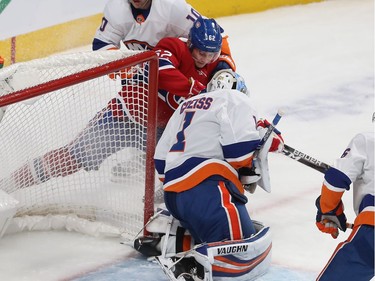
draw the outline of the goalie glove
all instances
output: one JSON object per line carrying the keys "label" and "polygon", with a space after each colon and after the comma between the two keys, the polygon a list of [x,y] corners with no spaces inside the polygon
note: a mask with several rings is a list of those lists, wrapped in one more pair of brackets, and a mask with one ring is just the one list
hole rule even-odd
{"label": "goalie glove", "polygon": [[[272,141],[271,145],[269,149],[269,152],[281,152],[283,149],[284,145],[284,141],[280,131],[279,131],[275,128],[270,136],[270,139],[272,136]],[[257,130],[260,131],[260,135],[262,138],[265,134],[268,128],[271,124],[265,119],[259,119],[257,123]]]}
{"label": "goalie glove", "polygon": [[317,209],[316,221],[316,225],[320,231],[330,234],[335,240],[339,234],[338,228],[339,229],[345,232],[347,227],[346,224],[347,220],[344,211],[344,207],[341,199],[339,203],[332,211],[324,213],[321,210],[320,200],[321,196],[319,196],[316,200],[315,204],[318,210]]}

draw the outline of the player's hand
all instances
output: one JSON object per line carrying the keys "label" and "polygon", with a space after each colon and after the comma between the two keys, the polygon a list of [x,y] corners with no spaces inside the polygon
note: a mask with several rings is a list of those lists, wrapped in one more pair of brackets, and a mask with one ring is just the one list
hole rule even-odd
{"label": "player's hand", "polygon": [[318,210],[317,209],[316,221],[316,225],[320,231],[330,234],[335,239],[337,238],[339,233],[338,229],[343,230],[341,231],[346,231],[347,226],[346,225],[347,220],[344,211],[344,206],[341,200],[336,208],[331,211],[326,213],[322,213],[320,205],[320,195],[316,200],[315,204]]}
{"label": "player's hand", "polygon": [[206,87],[206,86],[199,82],[200,81],[194,80],[191,76],[189,79],[189,82],[191,85],[188,97],[191,97],[196,95],[202,92]]}
{"label": "player's hand", "polygon": [[109,78],[110,78],[113,80],[122,79],[120,80],[132,79],[135,75],[139,75],[143,74],[141,67],[137,66],[130,66],[108,74]]}
{"label": "player's hand", "polygon": [[[272,137],[272,142],[269,151],[272,152],[281,152],[283,149],[284,145],[284,141],[280,131],[279,131],[275,128],[270,137]],[[263,130],[265,134],[266,129],[271,125],[266,119],[259,119],[257,123],[257,129],[259,130]]]}

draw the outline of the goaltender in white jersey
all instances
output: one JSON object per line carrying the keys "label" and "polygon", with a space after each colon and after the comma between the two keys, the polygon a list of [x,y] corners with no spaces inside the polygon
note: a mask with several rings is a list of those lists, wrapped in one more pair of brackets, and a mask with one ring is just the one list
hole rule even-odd
{"label": "goaltender in white jersey", "polygon": [[[156,227],[156,219],[146,227],[149,232],[166,235],[159,237],[139,237],[134,243],[134,248],[147,256],[155,256],[171,280],[202,280],[207,281],[238,277],[250,280],[267,272],[271,258],[271,238],[269,228],[252,221],[246,208],[247,198],[244,193],[244,188],[239,178],[239,169],[245,167],[251,168],[253,164],[253,155],[261,139],[261,133],[257,125],[256,111],[252,107],[243,78],[229,70],[222,70],[215,74],[207,87],[207,93],[200,94],[186,100],[179,106],[170,119],[164,132],[158,143],[154,157],[155,165],[161,180],[164,181],[164,194],[165,204],[169,212],[173,217],[163,230]],[[263,148],[269,151],[283,140],[273,132]],[[173,223],[177,219],[183,230],[175,229]],[[191,236],[187,235],[186,229]]]}
{"label": "goaltender in white jersey", "polygon": [[[201,16],[194,8],[183,0],[143,0],[137,2],[145,2],[142,7],[137,8],[133,3],[135,1],[119,0],[109,0],[105,7],[102,22],[96,33],[93,43],[93,50],[104,50],[120,48],[121,41],[128,49],[135,50],[152,50],[161,39],[167,37],[182,37],[187,38],[190,30],[195,20]],[[144,6],[149,6],[145,10]]]}

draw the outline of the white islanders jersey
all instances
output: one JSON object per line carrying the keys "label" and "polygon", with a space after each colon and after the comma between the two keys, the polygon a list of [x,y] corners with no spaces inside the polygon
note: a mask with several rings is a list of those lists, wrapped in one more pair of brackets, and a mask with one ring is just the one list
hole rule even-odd
{"label": "white islanders jersey", "polygon": [[374,132],[364,132],[356,135],[349,144],[342,157],[336,160],[334,164],[334,167],[342,172],[349,177],[353,184],[353,206],[355,212],[358,216],[359,206],[363,198],[367,194],[375,195],[374,194]]}
{"label": "white islanders jersey", "polygon": [[104,17],[101,25],[96,32],[95,38],[108,44],[100,49],[102,50],[120,48],[121,40],[127,48],[133,50],[151,50],[163,37],[183,37],[187,38],[190,30],[194,22],[201,15],[183,0],[153,0],[149,14],[146,19],[139,18],[138,21],[134,19],[130,5],[127,0],[109,0],[104,9]]}
{"label": "white islanders jersey", "polygon": [[220,175],[234,182],[241,192],[243,188],[238,179],[237,169],[244,166],[250,166],[253,153],[259,142],[260,138],[259,133],[256,128],[256,113],[251,105],[249,97],[236,90],[218,90],[213,92],[198,95],[186,100],[179,106],[170,119],[162,136],[157,145],[155,156],[155,164],[160,180],[164,181],[164,189],[179,192],[193,187],[200,181],[213,175]]}

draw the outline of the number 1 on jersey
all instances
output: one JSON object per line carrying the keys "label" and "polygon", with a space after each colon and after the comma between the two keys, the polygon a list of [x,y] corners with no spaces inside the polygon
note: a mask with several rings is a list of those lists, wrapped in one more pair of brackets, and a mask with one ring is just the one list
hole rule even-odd
{"label": "number 1 on jersey", "polygon": [[184,132],[186,128],[190,125],[192,120],[195,113],[195,111],[191,112],[187,111],[189,112],[185,112],[185,116],[183,125],[181,130],[177,133],[176,138],[177,138],[177,142],[171,147],[170,152],[180,152],[184,151],[185,147],[185,134]]}

